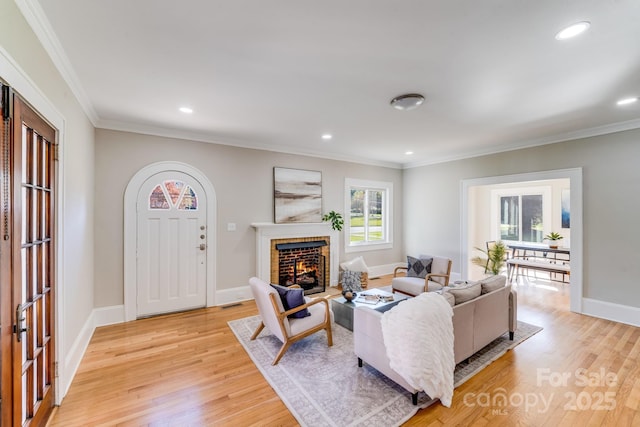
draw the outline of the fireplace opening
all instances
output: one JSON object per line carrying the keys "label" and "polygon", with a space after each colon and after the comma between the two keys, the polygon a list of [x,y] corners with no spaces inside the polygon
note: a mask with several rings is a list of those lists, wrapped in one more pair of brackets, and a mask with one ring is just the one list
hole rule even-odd
{"label": "fireplace opening", "polygon": [[326,287],[326,257],[323,250],[329,244],[324,240],[283,243],[276,244],[275,247],[278,253],[278,284],[285,286],[297,285],[303,288],[305,295],[324,292]]}

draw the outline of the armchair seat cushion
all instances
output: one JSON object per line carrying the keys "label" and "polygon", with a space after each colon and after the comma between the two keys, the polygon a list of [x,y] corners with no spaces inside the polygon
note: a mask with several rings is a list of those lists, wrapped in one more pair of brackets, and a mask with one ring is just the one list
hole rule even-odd
{"label": "armchair seat cushion", "polygon": [[[291,335],[296,335],[305,331],[321,325],[326,322],[325,308],[323,304],[316,304],[311,306],[307,309],[310,315],[306,317],[298,318],[289,318],[288,321]],[[307,298],[308,302],[312,300],[311,298]],[[330,312],[331,317],[332,312]]]}
{"label": "armchair seat cushion", "polygon": [[[412,277],[396,277],[392,279],[392,286],[393,290],[412,295],[418,295],[424,292],[425,280],[424,278]],[[428,283],[428,291],[431,292],[439,290],[443,288],[441,284],[430,280]]]}

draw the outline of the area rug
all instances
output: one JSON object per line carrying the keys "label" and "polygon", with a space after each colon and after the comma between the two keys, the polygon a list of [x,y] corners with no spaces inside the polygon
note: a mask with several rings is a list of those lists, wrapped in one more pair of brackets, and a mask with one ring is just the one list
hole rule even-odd
{"label": "area rug", "polygon": [[[363,367],[359,369],[353,349],[353,337],[351,331],[333,323],[333,346],[328,348],[326,334],[323,330],[293,344],[276,366],[270,365],[281,346],[281,342],[265,328],[256,340],[250,342],[250,337],[260,323],[259,315],[228,322],[230,327],[253,361],[299,423],[303,426],[397,426],[411,418],[418,410],[429,406],[438,401],[419,392],[418,406],[414,406],[408,392],[365,363]],[[511,342],[506,333],[465,362],[456,366],[454,380],[456,388],[507,351],[543,329],[520,321],[514,338]]]}

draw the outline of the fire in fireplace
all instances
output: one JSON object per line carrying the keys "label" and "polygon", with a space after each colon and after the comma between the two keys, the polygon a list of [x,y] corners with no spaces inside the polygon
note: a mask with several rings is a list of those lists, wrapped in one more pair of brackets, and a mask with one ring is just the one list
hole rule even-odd
{"label": "fire in fireplace", "polygon": [[278,276],[279,284],[285,286],[298,285],[303,288],[305,294],[311,294],[325,291],[326,283],[326,258],[323,252],[323,248],[327,246],[326,240],[316,240],[314,241],[309,241],[285,243],[276,244],[275,247],[278,252]]}

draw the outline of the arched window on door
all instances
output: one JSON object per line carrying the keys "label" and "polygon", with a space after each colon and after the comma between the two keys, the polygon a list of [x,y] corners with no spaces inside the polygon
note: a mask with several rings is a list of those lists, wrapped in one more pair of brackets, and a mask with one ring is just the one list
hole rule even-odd
{"label": "arched window on door", "polygon": [[198,197],[195,191],[188,185],[181,181],[173,180],[167,180],[154,187],[149,197],[148,209],[153,210],[170,210],[174,209],[181,210],[198,210]]}

